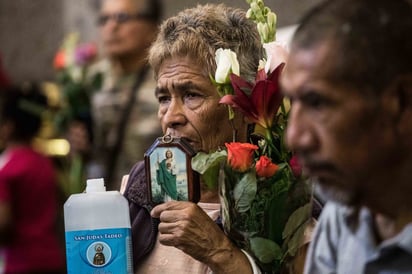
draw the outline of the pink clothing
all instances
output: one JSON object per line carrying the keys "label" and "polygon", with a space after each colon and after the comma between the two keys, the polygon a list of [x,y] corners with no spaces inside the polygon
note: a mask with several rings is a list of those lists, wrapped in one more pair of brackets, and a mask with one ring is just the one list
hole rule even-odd
{"label": "pink clothing", "polygon": [[5,256],[1,259],[5,264],[5,273],[26,273],[30,271],[44,272],[64,269],[64,252],[57,235],[56,222],[58,205],[57,198],[57,181],[52,163],[44,156],[27,147],[20,147],[2,153],[0,161],[0,203],[5,202],[9,203],[12,208],[13,221],[12,236],[9,243],[5,246],[0,246],[0,256]]}

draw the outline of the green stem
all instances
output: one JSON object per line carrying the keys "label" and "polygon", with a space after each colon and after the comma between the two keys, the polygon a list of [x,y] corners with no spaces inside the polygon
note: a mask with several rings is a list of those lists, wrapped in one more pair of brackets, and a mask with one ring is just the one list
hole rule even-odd
{"label": "green stem", "polygon": [[[265,133],[268,150],[268,156],[272,159],[276,159],[281,160],[281,154],[274,144],[272,131],[271,130],[270,128],[267,128]],[[273,157],[272,155],[273,154],[277,157]]]}
{"label": "green stem", "polygon": [[[230,124],[232,129],[232,141],[235,142],[237,141],[237,129],[235,127],[233,119],[229,119]],[[229,110],[230,113],[231,108],[232,107],[228,106]]]}

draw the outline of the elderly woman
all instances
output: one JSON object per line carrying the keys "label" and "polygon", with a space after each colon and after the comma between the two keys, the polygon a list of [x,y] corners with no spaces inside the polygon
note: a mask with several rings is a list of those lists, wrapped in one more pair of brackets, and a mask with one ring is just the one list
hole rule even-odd
{"label": "elderly woman", "polygon": [[[227,107],[219,104],[220,98],[215,87],[210,79],[210,75],[214,75],[216,69],[215,52],[218,48],[227,48],[236,52],[241,68],[241,77],[250,81],[254,79],[259,61],[262,57],[263,51],[255,24],[246,18],[243,11],[220,5],[205,5],[183,11],[163,23],[157,38],[151,48],[149,60],[155,72],[157,83],[155,94],[159,103],[158,114],[164,134],[186,139],[196,151],[211,152],[233,139],[232,126],[228,119]],[[130,174],[125,193],[130,203],[132,228],[135,273],[211,273],[250,273],[258,271],[246,253],[236,247],[215,222],[218,217],[220,208],[217,189],[208,189],[202,185],[200,202],[196,204],[190,202],[172,201],[157,206],[151,210],[145,184],[144,163],[137,163]],[[241,114],[237,113],[233,123],[237,131],[236,141],[247,142],[248,125]],[[156,219],[161,221],[157,227]]]}

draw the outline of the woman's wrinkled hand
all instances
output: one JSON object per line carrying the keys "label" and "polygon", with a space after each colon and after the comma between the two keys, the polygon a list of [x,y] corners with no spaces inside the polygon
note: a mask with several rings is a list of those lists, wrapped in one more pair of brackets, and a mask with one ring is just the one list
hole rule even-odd
{"label": "woman's wrinkled hand", "polygon": [[[171,201],[159,205],[154,208],[151,213],[152,217],[160,219],[159,230],[159,242],[164,245],[173,246],[181,250],[195,259],[207,264],[215,273],[252,273],[247,259],[240,249],[234,246],[219,227],[200,207],[195,204],[190,202]],[[247,271],[240,272],[240,268]]]}

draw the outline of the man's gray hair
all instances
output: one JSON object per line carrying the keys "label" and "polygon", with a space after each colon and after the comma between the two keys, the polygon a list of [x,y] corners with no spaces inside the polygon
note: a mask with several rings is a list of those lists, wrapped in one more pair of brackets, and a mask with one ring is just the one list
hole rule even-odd
{"label": "man's gray hair", "polygon": [[333,67],[329,71],[330,81],[356,87],[363,87],[367,90],[375,92],[381,91],[397,77],[412,73],[412,12],[411,3],[405,0],[327,0],[317,6],[304,17],[292,40],[292,55],[294,50],[314,48],[321,43],[328,43],[331,50],[329,62]]}

